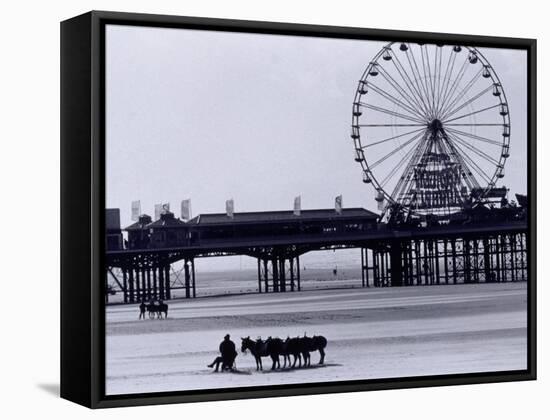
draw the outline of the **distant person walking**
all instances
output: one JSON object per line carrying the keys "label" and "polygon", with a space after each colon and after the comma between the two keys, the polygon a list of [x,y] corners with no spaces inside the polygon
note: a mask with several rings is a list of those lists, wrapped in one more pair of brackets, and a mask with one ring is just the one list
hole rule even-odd
{"label": "distant person walking", "polygon": [[237,354],[236,347],[233,341],[230,340],[230,336],[228,333],[224,338],[224,339],[219,346],[219,350],[222,355],[217,357],[211,364],[208,365],[209,368],[215,367],[215,372],[218,372],[221,363],[221,371],[229,370],[233,369],[234,364]]}
{"label": "distant person walking", "polygon": [[141,304],[139,306],[140,313],[139,315],[139,319],[145,319],[145,316],[147,305],[146,305],[144,300],[142,300]]}

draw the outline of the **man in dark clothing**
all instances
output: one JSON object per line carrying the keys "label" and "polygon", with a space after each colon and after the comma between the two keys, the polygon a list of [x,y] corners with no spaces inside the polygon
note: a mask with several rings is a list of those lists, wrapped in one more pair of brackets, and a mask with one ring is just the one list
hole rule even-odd
{"label": "man in dark clothing", "polygon": [[228,333],[224,338],[224,339],[219,346],[219,350],[222,355],[217,357],[208,367],[215,367],[215,371],[217,372],[221,363],[222,367],[222,371],[227,370],[232,370],[237,353],[235,345],[230,339],[230,335]]}
{"label": "man in dark clothing", "polygon": [[141,304],[139,306],[140,312],[139,319],[145,319],[146,305],[144,300],[142,300]]}
{"label": "man in dark clothing", "polygon": [[235,346],[234,342],[230,340],[230,336],[228,333],[224,338],[225,339],[220,343],[219,350],[222,356],[223,362],[222,366],[222,370],[225,369],[232,369],[235,360],[237,356],[236,346]]}

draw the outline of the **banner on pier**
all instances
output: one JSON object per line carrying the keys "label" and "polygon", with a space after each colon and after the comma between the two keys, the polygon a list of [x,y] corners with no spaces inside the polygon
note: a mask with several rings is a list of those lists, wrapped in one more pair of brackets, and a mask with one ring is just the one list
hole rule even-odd
{"label": "banner on pier", "polygon": [[294,200],[294,215],[296,216],[300,216],[301,214],[301,196],[297,196]]}
{"label": "banner on pier", "polygon": [[140,201],[138,200],[136,201],[132,201],[131,206],[131,220],[134,221],[138,221],[141,214],[141,208]]}
{"label": "banner on pier", "polygon": [[226,200],[226,213],[228,217],[233,218],[234,216],[234,200],[232,199],[228,199],[230,200]]}
{"label": "banner on pier", "polygon": [[343,200],[342,195],[340,195],[335,198],[335,210],[337,214],[342,214],[343,202]]}
{"label": "banner on pier", "polygon": [[186,199],[181,201],[181,219],[186,222],[191,219],[191,201],[190,199]]}

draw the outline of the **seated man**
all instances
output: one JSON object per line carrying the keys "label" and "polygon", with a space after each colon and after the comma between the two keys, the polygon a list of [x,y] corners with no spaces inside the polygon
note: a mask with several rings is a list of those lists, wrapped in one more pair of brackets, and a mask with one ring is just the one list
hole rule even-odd
{"label": "seated man", "polygon": [[222,355],[217,357],[212,363],[207,366],[211,368],[215,366],[215,373],[219,370],[220,363],[222,366],[221,371],[228,370],[232,370],[237,353],[235,345],[230,339],[230,335],[228,333],[224,338],[224,340],[220,343],[219,350]]}

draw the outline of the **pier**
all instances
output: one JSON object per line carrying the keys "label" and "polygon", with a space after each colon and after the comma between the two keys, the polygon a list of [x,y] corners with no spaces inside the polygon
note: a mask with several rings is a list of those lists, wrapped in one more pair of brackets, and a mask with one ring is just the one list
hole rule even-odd
{"label": "pier", "polygon": [[499,209],[483,209],[471,212],[446,224],[420,225],[395,225],[379,222],[379,215],[362,208],[347,208],[338,213],[333,209],[303,210],[300,215],[287,211],[236,213],[230,217],[226,214],[202,214],[185,223],[169,212],[160,215],[159,220],[152,221],[150,216],[143,214],[137,222],[125,228],[127,239],[123,237],[123,231],[117,223],[119,209],[107,209],[106,266],[106,280],[111,279],[116,288],[106,288],[106,293],[122,293],[124,303],[130,303],[153,299],[171,300],[171,290],[175,287],[171,278],[171,265],[183,261],[182,282],[178,287],[184,289],[186,299],[197,297],[196,258],[242,255],[257,259],[257,292],[262,293],[280,293],[301,291],[300,256],[312,251],[348,248],[361,249],[361,287],[388,287],[526,281],[528,272],[527,243],[528,227],[525,207]]}

